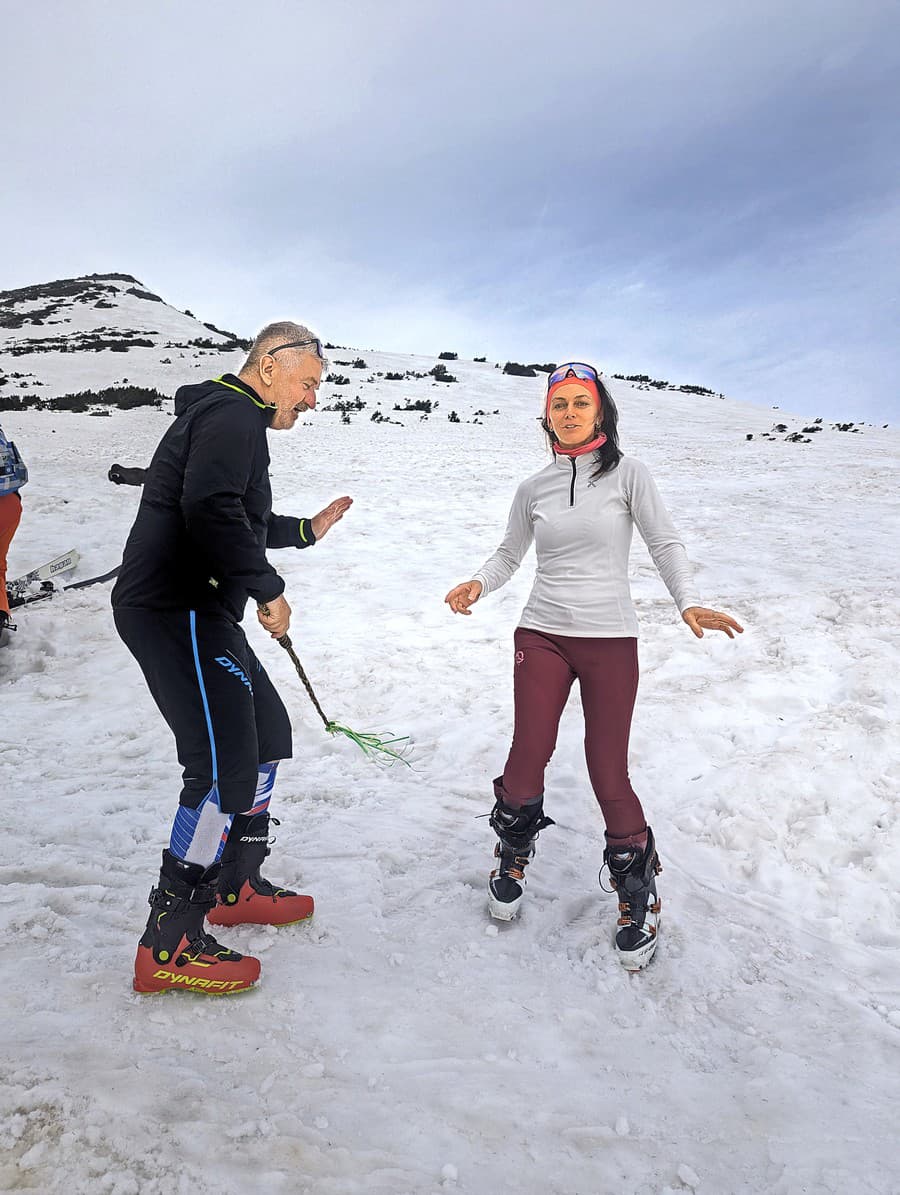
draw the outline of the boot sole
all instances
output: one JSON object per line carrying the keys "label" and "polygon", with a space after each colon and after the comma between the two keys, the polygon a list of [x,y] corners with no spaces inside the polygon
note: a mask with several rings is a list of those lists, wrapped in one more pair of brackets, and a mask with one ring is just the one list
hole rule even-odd
{"label": "boot sole", "polygon": [[494,919],[508,922],[514,920],[518,913],[523,897],[521,896],[512,902],[502,902],[498,900],[489,892],[488,907],[490,916]]}
{"label": "boot sole", "polygon": [[229,928],[244,925],[254,925],[262,927],[269,926],[276,928],[281,928],[302,923],[312,920],[314,913],[310,913],[304,917],[298,918],[290,921],[278,922],[266,922],[246,920],[220,920],[207,916],[206,920],[212,925],[219,927]]}
{"label": "boot sole", "polygon": [[655,940],[636,952],[625,953],[617,951],[620,963],[628,971],[636,972],[646,968],[651,961],[655,953],[657,944]]}
{"label": "boot sole", "polygon": [[655,954],[659,938],[659,917],[657,917],[656,927],[658,931],[651,940],[637,950],[630,952],[622,952],[616,946],[616,952],[620,962],[627,971],[638,971],[644,969],[651,961]]}
{"label": "boot sole", "polygon": [[134,982],[132,986],[135,993],[144,996],[152,996],[170,993],[180,993],[189,995],[214,997],[240,995],[255,989],[258,981],[244,987],[233,989],[229,991],[212,991],[198,987],[189,987],[178,985],[168,985],[164,987],[148,989],[138,987]]}

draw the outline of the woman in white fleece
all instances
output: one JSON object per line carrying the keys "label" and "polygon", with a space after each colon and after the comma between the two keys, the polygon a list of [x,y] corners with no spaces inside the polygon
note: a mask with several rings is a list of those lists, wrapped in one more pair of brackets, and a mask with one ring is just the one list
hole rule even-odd
{"label": "woman in white fleece", "polygon": [[731,616],[703,607],[697,602],[686,552],[646,467],[621,453],[617,437],[617,412],[611,396],[594,366],[572,361],[559,367],[549,377],[543,426],[553,446],[553,462],[518,486],[503,543],[471,580],[455,587],[444,599],[455,613],[467,614],[481,596],[499,588],[513,575],[534,540],[537,557],[536,580],[515,634],[515,725],[512,746],[502,775],[495,782],[491,824],[499,838],[494,854],[500,862],[489,880],[489,910],[496,919],[512,920],[523,898],[524,868],[531,860],[539,831],[554,822],[543,814],[544,771],[556,745],[559,721],[574,679],[579,681],[586,724],[585,747],[590,780],[607,825],[604,861],[620,900],[615,946],[622,962],[630,970],[646,966],[655,951],[660,906],[654,878],[660,869],[654,838],[628,776],[628,739],[638,680],[637,625],[626,573],[633,526],[637,527],[686,624],[702,639],[704,628],[720,630],[730,637],[743,630]]}

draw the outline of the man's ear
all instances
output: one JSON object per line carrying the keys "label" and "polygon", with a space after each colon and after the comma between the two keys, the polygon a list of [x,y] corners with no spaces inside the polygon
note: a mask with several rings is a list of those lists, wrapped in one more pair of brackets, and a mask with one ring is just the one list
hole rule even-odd
{"label": "man's ear", "polygon": [[273,373],[276,362],[274,357],[268,354],[263,354],[258,363],[258,371],[261,383],[266,386],[271,386],[273,383]]}

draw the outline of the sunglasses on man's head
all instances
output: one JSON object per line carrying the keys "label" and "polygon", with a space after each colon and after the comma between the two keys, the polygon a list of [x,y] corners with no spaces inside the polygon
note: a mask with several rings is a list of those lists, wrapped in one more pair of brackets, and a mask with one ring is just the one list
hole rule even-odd
{"label": "sunglasses on man's head", "polygon": [[578,379],[587,380],[597,383],[599,382],[599,373],[595,368],[585,363],[575,362],[569,362],[560,366],[550,374],[548,381],[548,388],[571,377]]}
{"label": "sunglasses on man's head", "polygon": [[310,346],[314,346],[316,355],[321,359],[325,359],[321,343],[318,338],[285,343],[267,350],[267,355],[273,356],[281,350],[293,348],[300,348]]}

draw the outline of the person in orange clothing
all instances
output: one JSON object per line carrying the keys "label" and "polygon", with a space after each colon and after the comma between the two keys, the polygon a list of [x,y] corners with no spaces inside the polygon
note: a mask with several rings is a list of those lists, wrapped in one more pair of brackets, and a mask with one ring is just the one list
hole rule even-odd
{"label": "person in orange clothing", "polygon": [[0,632],[8,625],[10,618],[9,602],[6,587],[7,557],[10,544],[20,522],[22,506],[19,490],[28,480],[27,469],[14,443],[8,440],[0,427]]}

